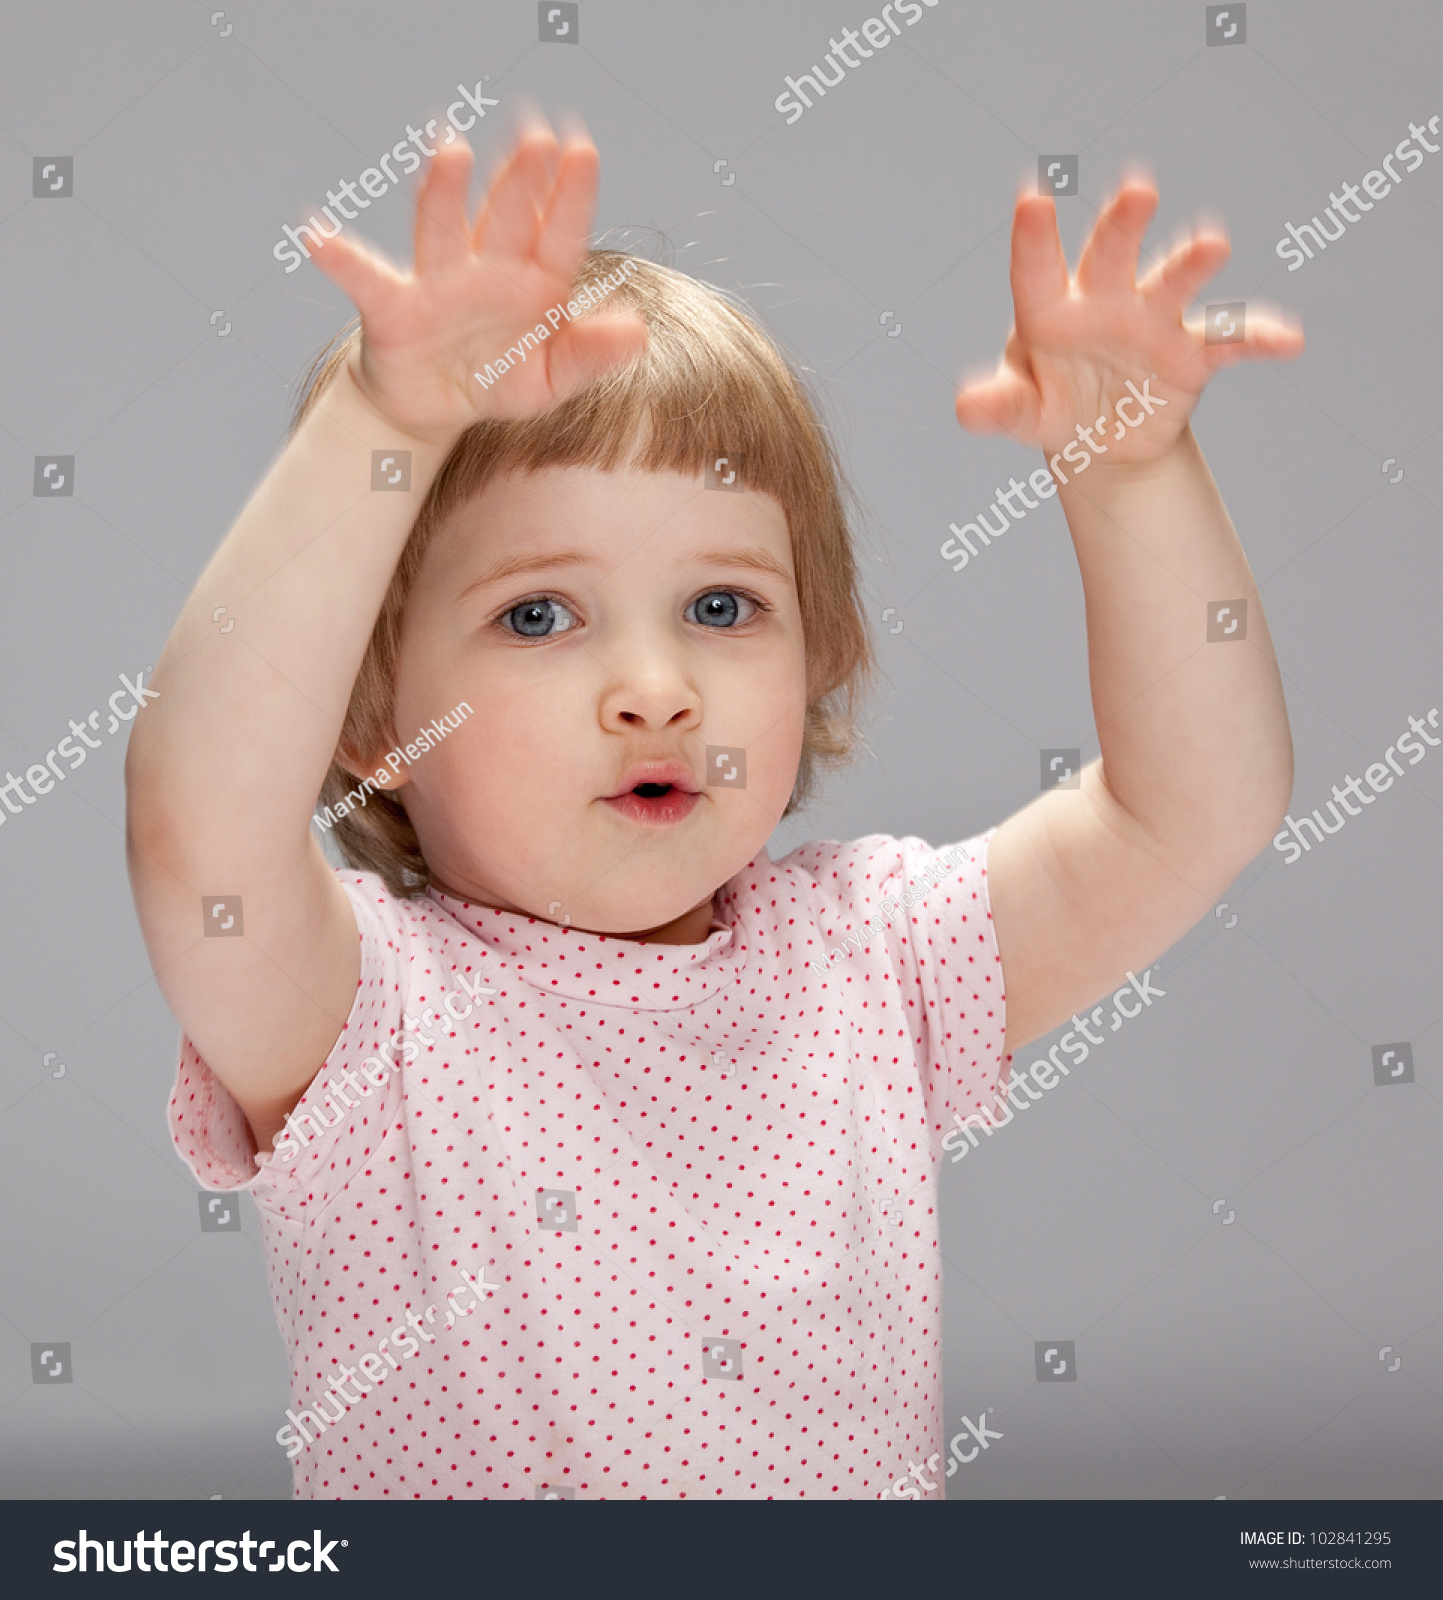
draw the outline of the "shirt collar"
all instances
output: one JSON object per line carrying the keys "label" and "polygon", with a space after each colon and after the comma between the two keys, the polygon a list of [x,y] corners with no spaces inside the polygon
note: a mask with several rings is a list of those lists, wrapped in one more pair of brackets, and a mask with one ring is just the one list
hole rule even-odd
{"label": "shirt collar", "polygon": [[[737,914],[737,896],[728,882],[715,897],[710,934],[704,943],[689,945],[649,943],[565,927],[515,912],[474,904],[431,887],[425,893],[443,911],[479,939],[494,964],[488,980],[514,978],[538,990],[589,1003],[652,1011],[686,1009],[711,998],[743,973],[747,955],[743,922]],[[739,880],[759,862],[753,862],[738,875]]]}

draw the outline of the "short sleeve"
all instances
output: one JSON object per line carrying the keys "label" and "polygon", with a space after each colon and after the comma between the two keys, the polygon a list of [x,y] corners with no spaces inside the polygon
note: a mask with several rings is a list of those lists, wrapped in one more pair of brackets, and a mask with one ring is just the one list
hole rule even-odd
{"label": "short sleeve", "polygon": [[991,1100],[1002,1068],[1005,1033],[1005,990],[988,894],[987,855],[996,828],[955,845],[934,847],[914,836],[871,835],[852,841],[811,841],[777,864],[803,868],[814,881],[817,922],[824,945],[807,974],[809,983],[843,986],[888,967],[905,1006],[930,1121],[939,1134],[957,1111],[965,1115]]}
{"label": "short sleeve", "polygon": [[261,1207],[286,1211],[335,1194],[375,1150],[401,1114],[403,1048],[394,1042],[402,1031],[411,936],[407,903],[390,894],[378,875],[347,870],[336,873],[353,907],[361,949],[360,975],[352,1007],[331,1052],[293,1110],[274,1150],[259,1151],[244,1112],[186,1035],[181,1036],[176,1082],[167,1113],[172,1142],[186,1165],[206,1190],[248,1189]]}

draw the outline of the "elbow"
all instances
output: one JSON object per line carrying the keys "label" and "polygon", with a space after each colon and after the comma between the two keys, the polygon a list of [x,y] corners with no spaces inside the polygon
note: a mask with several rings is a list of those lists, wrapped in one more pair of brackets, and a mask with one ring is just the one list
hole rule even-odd
{"label": "elbow", "polygon": [[173,814],[173,785],[167,782],[163,763],[152,754],[143,729],[137,728],[127,745],[123,774],[125,794],[125,834],[128,855],[133,863],[138,855],[152,857],[163,852],[167,844],[174,845],[183,835],[180,818]]}
{"label": "elbow", "polygon": [[1289,755],[1285,781],[1264,787],[1230,817],[1227,826],[1217,835],[1214,854],[1224,881],[1230,883],[1253,861],[1269,847],[1284,823],[1291,803],[1292,763]]}
{"label": "elbow", "polygon": [[1240,775],[1231,793],[1218,797],[1216,824],[1211,831],[1214,854],[1237,873],[1268,847],[1283,824],[1291,804],[1294,775],[1294,756],[1290,734],[1285,724],[1280,741]]}
{"label": "elbow", "polygon": [[126,856],[133,889],[165,879],[191,883],[210,877],[210,870],[233,853],[229,847],[217,848],[226,841],[247,838],[245,830],[226,820],[222,809],[196,790],[184,763],[176,759],[174,751],[138,727],[127,748],[124,770]]}
{"label": "elbow", "polygon": [[1220,802],[1207,813],[1195,816],[1188,843],[1169,852],[1179,874],[1209,897],[1224,890],[1260,855],[1268,850],[1281,827],[1291,804],[1291,755],[1274,780],[1257,784]]}
{"label": "elbow", "polygon": [[143,783],[134,783],[127,772],[124,837],[127,865],[133,891],[137,892],[156,878],[186,880],[190,865],[184,852],[185,832],[180,819],[173,814],[153,788]]}
{"label": "elbow", "polygon": [[1283,826],[1290,807],[1295,773],[1294,755],[1290,733],[1285,732],[1282,749],[1278,753],[1277,769],[1271,775],[1271,781],[1259,783],[1258,809],[1259,815],[1253,851],[1248,860],[1265,849]]}

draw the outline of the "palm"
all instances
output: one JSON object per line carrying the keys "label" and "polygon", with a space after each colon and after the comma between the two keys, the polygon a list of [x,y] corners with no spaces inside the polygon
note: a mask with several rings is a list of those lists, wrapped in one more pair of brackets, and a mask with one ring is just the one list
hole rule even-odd
{"label": "palm", "polygon": [[[361,313],[362,341],[354,372],[373,403],[396,424],[416,436],[449,439],[483,417],[524,417],[540,413],[645,347],[645,327],[636,315],[595,316],[554,326],[545,313],[569,299],[575,272],[588,246],[599,162],[591,142],[580,135],[559,149],[550,129],[538,121],[523,133],[500,168],[472,226],[465,211],[473,155],[464,140],[438,148],[417,199],[414,271],[406,275],[344,235],[326,243],[315,257],[318,266],[349,295]],[[540,323],[550,335],[490,389],[472,377]]]}
{"label": "palm", "polygon": [[[1080,258],[1075,280],[1069,276],[1050,196],[1019,196],[1014,218],[1011,275],[1016,320],[995,373],[961,387],[955,407],[960,424],[976,433],[1004,432],[1050,456],[1076,437],[1077,426],[1097,428],[1110,464],[1140,463],[1160,457],[1176,442],[1212,372],[1243,359],[1292,358],[1304,347],[1299,329],[1249,304],[1243,342],[1206,345],[1200,322],[1185,325],[1181,313],[1230,255],[1228,242],[1220,233],[1193,234],[1138,282],[1136,278],[1140,243],[1159,199],[1150,182],[1126,181],[1098,218]],[[1154,373],[1149,393],[1166,401],[1141,427],[1114,430],[1111,420],[1116,402]],[[1110,419],[1104,432],[1097,419]]]}

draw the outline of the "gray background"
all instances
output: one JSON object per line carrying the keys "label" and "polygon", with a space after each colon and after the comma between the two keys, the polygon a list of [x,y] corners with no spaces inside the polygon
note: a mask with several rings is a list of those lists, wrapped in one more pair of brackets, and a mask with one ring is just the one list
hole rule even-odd
{"label": "gray background", "polygon": [[[882,9],[850,0],[687,6],[655,0],[583,0],[579,46],[539,43],[535,0],[349,6],[230,0],[218,26],[209,3],[11,4],[0,18],[0,542],[0,763],[22,771],[158,652],[190,586],[279,446],[292,381],[350,308],[312,266],[287,275],[270,254],[280,231],[486,73],[500,106],[470,137],[488,161],[519,95],[582,112],[604,157],[598,234],[746,295],[787,349],[814,372],[873,520],[865,572],[886,678],[866,756],[771,845],[878,831],[950,842],[1001,820],[1036,794],[1040,747],[1077,745],[1095,756],[1080,577],[1055,500],[957,575],[936,554],[947,532],[1038,459],[1009,441],[964,436],[951,413],[958,373],[996,358],[1009,323],[1008,242],[1014,188],[1042,153],[1078,153],[1081,196],[1058,205],[1069,261],[1128,159],[1149,161],[1162,193],[1145,256],[1203,210],[1227,218],[1234,257],[1205,292],[1210,301],[1270,299],[1302,315],[1310,347],[1296,364],[1246,364],[1213,381],[1194,423],[1258,578],[1284,672],[1298,760],[1293,812],[1309,810],[1443,698],[1438,621],[1443,458],[1437,282],[1443,230],[1443,155],[1426,162],[1322,254],[1290,275],[1273,243],[1442,108],[1443,12],[1435,4],[1250,4],[1246,45],[1206,49],[1203,4],[942,2],[789,127],[772,106],[784,79],[822,58],[829,35]],[[1210,917],[1159,962],[1160,999],[1034,1108],[943,1175],[948,1434],[963,1411],[1005,1435],[949,1482],[953,1496],[1429,1497],[1443,1490],[1443,1275],[1440,1271],[1440,753],[1294,866],[1269,849],[1227,894],[1236,925]],[[5,1217],[0,1340],[0,1493],[13,1496],[285,1497],[291,1472],[275,1440],[287,1373],[249,1199],[240,1235],[200,1233],[195,1185],[169,1147],[164,1121],[178,1031],[150,976],[123,862],[122,734],[62,785],[0,829],[7,953],[0,971],[0,1213]],[[355,225],[397,260],[409,260],[412,178]],[[76,494],[44,502],[31,494],[35,455],[75,454]],[[1375,1089],[1370,1045],[1412,1041],[1417,1082]],[[74,198],[32,199],[32,157],[74,156]],[[1077,1383],[1038,1384],[1034,1342],[1076,1341]],[[74,1383],[34,1385],[31,1342],[73,1344]]]}

